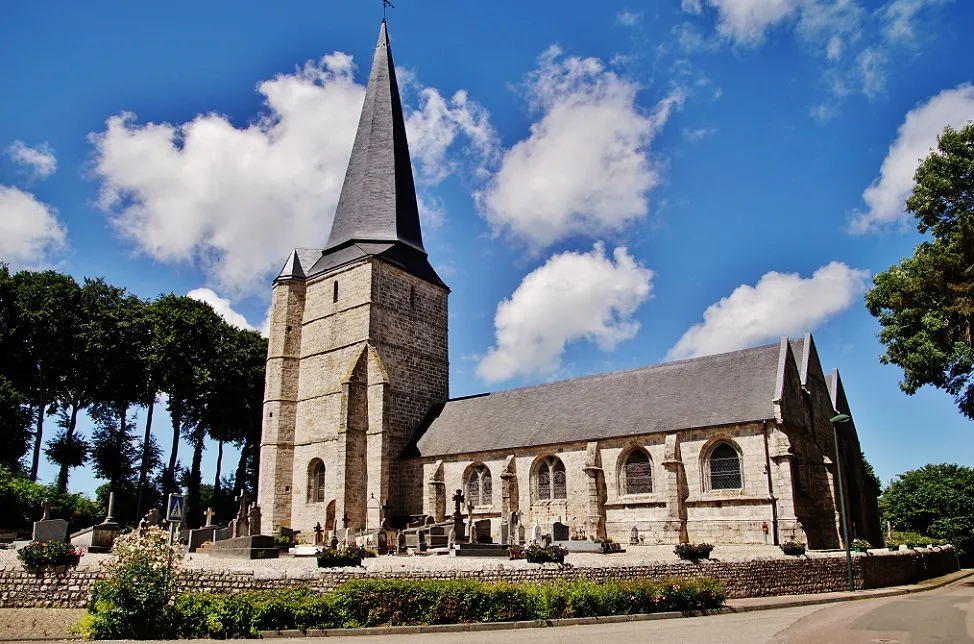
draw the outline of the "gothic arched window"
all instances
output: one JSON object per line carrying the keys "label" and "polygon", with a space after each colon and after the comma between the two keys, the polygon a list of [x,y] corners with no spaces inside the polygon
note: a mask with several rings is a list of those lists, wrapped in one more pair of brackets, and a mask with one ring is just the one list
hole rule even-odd
{"label": "gothic arched window", "polygon": [[714,490],[742,489],[741,459],[737,449],[729,443],[724,441],[718,443],[710,450],[706,471],[709,476],[709,489]]}
{"label": "gothic arched window", "polygon": [[325,500],[325,467],[323,462],[319,459],[313,459],[309,465],[308,470],[307,502],[311,503],[323,503]]}
{"label": "gothic arched window", "polygon": [[537,470],[537,487],[539,500],[567,499],[567,486],[565,466],[561,460],[556,457],[550,457],[541,462]]}
{"label": "gothic arched window", "polygon": [[648,494],[653,492],[652,464],[648,454],[642,449],[637,448],[630,452],[625,461],[622,478],[624,487],[623,494]]}
{"label": "gothic arched window", "polygon": [[467,475],[466,483],[467,503],[476,506],[484,506],[492,504],[492,483],[490,471],[485,465],[481,464],[471,467]]}

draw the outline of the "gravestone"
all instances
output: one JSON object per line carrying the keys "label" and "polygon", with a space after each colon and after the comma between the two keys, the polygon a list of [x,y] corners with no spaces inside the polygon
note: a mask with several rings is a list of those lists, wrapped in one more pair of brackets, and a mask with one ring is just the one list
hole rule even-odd
{"label": "gravestone", "polygon": [[553,541],[566,541],[570,539],[570,533],[569,526],[558,521],[556,521],[551,524],[551,537]]}
{"label": "gravestone", "polygon": [[257,535],[261,534],[261,511],[260,507],[257,503],[253,503],[250,507],[248,515],[249,533],[251,535]]}
{"label": "gravestone", "polygon": [[639,532],[636,526],[634,524],[630,531],[630,539],[629,541],[630,545],[639,545]]}
{"label": "gravestone", "polygon": [[457,540],[456,530],[451,528],[451,529],[448,535],[447,547],[452,550]]}
{"label": "gravestone", "polygon": [[397,554],[401,555],[408,554],[406,543],[406,536],[404,532],[400,531],[398,534],[398,541]]}
{"label": "gravestone", "polygon": [[211,527],[214,525],[212,520],[215,513],[212,508],[213,507],[208,507],[204,514],[206,522],[204,527]]}
{"label": "gravestone", "polygon": [[418,530],[418,546],[419,552],[423,553],[427,552],[428,549],[425,530]]}
{"label": "gravestone", "polygon": [[48,519],[34,522],[32,537],[33,541],[52,541],[63,542],[66,540],[68,532],[68,522],[61,519]]}
{"label": "gravestone", "polygon": [[317,522],[314,528],[315,537],[314,542],[315,545],[324,545],[324,530],[319,522]]}
{"label": "gravestone", "polygon": [[523,545],[526,540],[526,530],[524,525],[518,523],[517,530],[517,543]]}
{"label": "gravestone", "polygon": [[240,491],[235,499],[239,504],[238,512],[235,519],[230,523],[233,530],[233,538],[250,536],[249,522],[248,515],[248,510],[250,501],[249,497],[245,491]]}
{"label": "gravestone", "polygon": [[542,534],[540,526],[537,524],[532,524],[529,529],[529,538],[532,543],[536,543],[540,542]]}
{"label": "gravestone", "polygon": [[500,525],[499,529],[500,533],[500,543],[504,544],[508,544],[511,542],[510,535],[511,537],[510,527],[506,521],[503,521]]}
{"label": "gravestone", "polygon": [[51,519],[50,514],[52,507],[52,503],[46,498],[42,504],[42,517],[40,521],[34,522],[32,537],[33,541],[54,541],[63,542],[66,540],[68,531],[68,522],[61,519]]}
{"label": "gravestone", "polygon": [[478,544],[483,539],[489,539],[491,536],[491,523],[489,519],[483,519],[475,522],[473,529],[473,537],[471,541]]}

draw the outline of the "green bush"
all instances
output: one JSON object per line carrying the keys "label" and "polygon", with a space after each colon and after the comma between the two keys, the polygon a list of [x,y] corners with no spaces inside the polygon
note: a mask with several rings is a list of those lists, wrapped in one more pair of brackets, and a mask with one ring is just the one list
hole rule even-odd
{"label": "green bush", "polygon": [[702,559],[709,559],[711,553],[714,548],[712,544],[702,543],[698,544],[680,543],[674,549],[674,553],[678,555],[680,559],[695,561]]}
{"label": "green bush", "polygon": [[316,555],[318,567],[339,567],[360,566],[363,559],[372,555],[364,548],[354,546],[335,548],[324,548],[319,550]]}
{"label": "green bush", "polygon": [[49,566],[74,566],[78,565],[80,558],[84,553],[82,549],[74,547],[68,543],[50,540],[41,542],[34,541],[23,547],[18,553],[18,557],[26,569],[37,569]]}
{"label": "green bush", "polygon": [[80,632],[87,639],[143,639],[151,637],[166,637],[182,625],[182,621],[174,609],[177,597],[177,578],[182,552],[178,546],[169,546],[168,535],[162,528],[150,527],[141,534],[137,531],[117,538],[112,549],[113,558],[106,563],[107,578],[94,582],[87,613],[79,625]]}
{"label": "green bush", "polygon": [[523,551],[527,562],[540,564],[552,562],[557,563],[564,563],[564,560],[568,553],[567,548],[558,545],[542,546],[536,543],[532,543]]}
{"label": "green bush", "polygon": [[0,516],[5,517],[4,524],[10,527],[28,529],[33,522],[40,519],[42,514],[41,505],[46,498],[52,502],[52,518],[62,518],[69,521],[71,530],[76,531],[98,523],[104,518],[105,512],[104,507],[79,494],[72,494],[57,490],[55,486],[47,486],[32,482],[27,478],[16,475],[6,468],[0,467]]}
{"label": "green bush", "polygon": [[861,539],[854,539],[850,545],[852,550],[859,552],[865,552],[873,546],[867,540]]}
{"label": "green bush", "polygon": [[[707,578],[690,580],[674,578],[657,582],[647,580],[594,582],[583,579],[544,584],[487,583],[470,580],[447,581],[433,580],[355,580],[347,582],[330,594],[322,594],[305,587],[226,594],[191,592],[180,595],[167,615],[168,625],[159,625],[156,633],[146,632],[141,636],[204,637],[219,638],[256,637],[260,631],[461,623],[545,620],[564,618],[709,609],[719,607],[726,598],[721,585]],[[115,633],[96,631],[103,637],[116,637]]]}

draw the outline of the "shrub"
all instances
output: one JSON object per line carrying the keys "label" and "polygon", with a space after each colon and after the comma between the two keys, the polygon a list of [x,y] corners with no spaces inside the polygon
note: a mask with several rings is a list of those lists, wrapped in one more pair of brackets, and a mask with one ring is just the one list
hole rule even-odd
{"label": "shrub", "polygon": [[545,563],[552,562],[562,564],[568,553],[567,548],[558,545],[542,546],[540,544],[532,543],[524,551],[526,560],[530,563]]}
{"label": "shrub", "polygon": [[354,546],[336,548],[324,548],[319,550],[317,554],[317,559],[318,567],[339,567],[360,566],[363,559],[369,556],[365,548]]}
{"label": "shrub", "polygon": [[865,552],[872,547],[870,543],[866,540],[862,539],[854,539],[850,545],[852,550],[859,552]]}
{"label": "shrub", "polygon": [[84,553],[83,549],[74,547],[64,542],[50,540],[41,542],[34,541],[23,547],[18,553],[18,557],[26,569],[38,569],[50,566],[77,566],[80,558]]}
{"label": "shrub", "polygon": [[167,531],[157,527],[149,527],[141,534],[137,531],[117,537],[112,549],[113,557],[104,564],[108,577],[94,583],[87,613],[80,625],[80,630],[85,639],[142,639],[149,636],[160,637],[170,635],[176,623],[173,610],[177,594],[177,575],[182,556],[179,546],[169,546]]}
{"label": "shrub", "polygon": [[512,544],[508,549],[509,559],[512,560],[520,559],[524,558],[525,548],[519,544]]}
{"label": "shrub", "polygon": [[781,550],[787,555],[792,555],[797,556],[805,554],[806,550],[806,547],[804,543],[795,541],[785,541],[780,546]]}
{"label": "shrub", "polygon": [[[370,579],[348,581],[330,594],[320,594],[304,586],[281,590],[250,591],[234,594],[191,592],[180,595],[166,614],[169,625],[156,625],[160,630],[145,635],[197,638],[203,637],[220,638],[256,637],[262,631],[485,622],[497,622],[709,609],[719,607],[726,600],[722,585],[708,578],[690,580],[673,578],[660,581],[645,580],[594,582],[583,579],[544,584],[487,583],[470,580],[455,581]],[[112,632],[88,629],[87,636],[115,637]],[[90,613],[86,618],[89,624],[94,620]]]}
{"label": "shrub", "polygon": [[712,544],[702,543],[698,544],[680,543],[674,549],[674,553],[678,555],[680,559],[695,561],[702,559],[709,559],[711,553],[714,548]]}

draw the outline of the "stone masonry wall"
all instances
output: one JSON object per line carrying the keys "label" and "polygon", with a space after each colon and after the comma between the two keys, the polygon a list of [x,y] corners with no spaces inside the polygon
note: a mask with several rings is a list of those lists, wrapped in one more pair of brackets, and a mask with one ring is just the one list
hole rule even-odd
{"label": "stone masonry wall", "polygon": [[[384,571],[368,572],[360,568],[304,571],[302,577],[294,578],[191,571],[181,574],[182,588],[215,592],[237,592],[249,590],[288,588],[297,585],[306,585],[323,592],[331,591],[346,580],[369,578],[402,579],[472,579],[491,582],[532,582],[587,578],[595,581],[641,579],[661,579],[671,576],[695,577],[708,576],[724,583],[730,598],[734,598],[841,591],[847,588],[846,564],[842,556],[827,557],[771,559],[723,562],[711,561],[695,564],[688,562],[661,562],[656,564],[595,568],[565,568],[549,565],[526,568],[501,568],[477,571],[468,570],[388,572]],[[103,574],[99,571],[73,570],[36,574],[17,568],[0,569],[0,608],[22,608],[43,607],[84,608],[87,604],[92,584]],[[952,548],[854,556],[854,571],[857,590],[913,583],[958,570],[956,559]]]}

